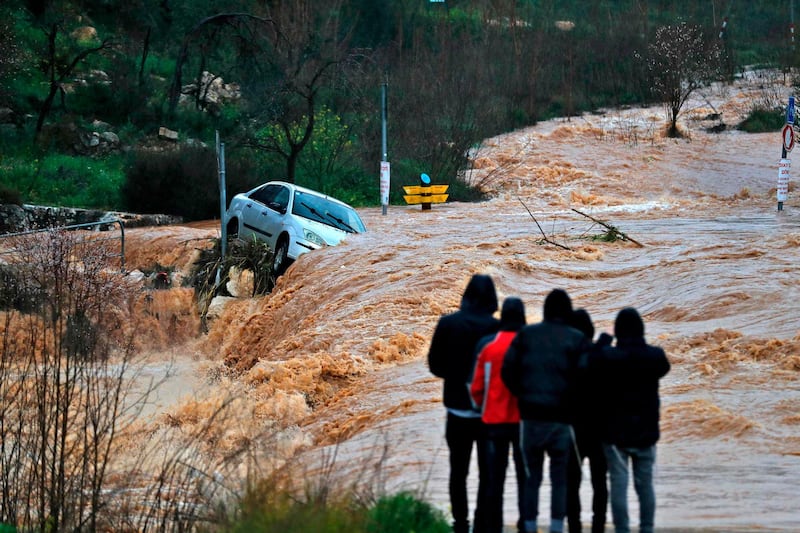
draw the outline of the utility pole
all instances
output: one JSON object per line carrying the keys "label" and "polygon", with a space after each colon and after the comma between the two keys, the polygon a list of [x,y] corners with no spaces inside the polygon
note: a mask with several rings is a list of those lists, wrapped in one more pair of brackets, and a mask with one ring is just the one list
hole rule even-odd
{"label": "utility pole", "polygon": [[381,153],[382,155],[380,167],[380,187],[382,211],[382,215],[386,215],[388,209],[390,185],[390,164],[388,160],[387,141],[387,118],[388,112],[387,100],[388,82],[384,81],[381,88],[381,118],[382,144]]}
{"label": "utility pole", "polygon": [[783,204],[788,198],[789,170],[790,172],[791,161],[788,157],[788,153],[792,150],[794,143],[795,97],[790,95],[786,111],[786,123],[782,130],[782,152],[781,159],[779,163],[779,169],[777,185],[777,211],[783,211]]}
{"label": "utility pole", "polygon": [[226,234],[226,208],[227,204],[226,197],[226,179],[225,158],[224,143],[220,142],[219,133],[217,129],[216,134],[216,150],[218,170],[218,181],[220,197],[220,213],[221,257],[224,258],[226,254],[227,235]]}

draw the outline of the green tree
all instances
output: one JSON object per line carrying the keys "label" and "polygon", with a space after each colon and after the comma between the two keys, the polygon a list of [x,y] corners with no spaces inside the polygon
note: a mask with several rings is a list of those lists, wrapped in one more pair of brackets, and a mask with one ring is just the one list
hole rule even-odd
{"label": "green tree", "polygon": [[22,49],[17,41],[12,23],[13,19],[11,14],[6,8],[0,9],[0,101],[5,101],[11,97],[11,84],[9,83],[16,71],[20,68]]}
{"label": "green tree", "polygon": [[81,18],[76,16],[68,17],[63,10],[67,8],[60,2],[45,3],[40,13],[38,4],[33,15],[41,14],[36,19],[44,37],[39,53],[39,66],[47,80],[47,91],[42,100],[38,110],[34,139],[37,140],[52,109],[56,96],[61,95],[61,107],[65,107],[66,94],[65,85],[74,75],[80,65],[92,55],[110,50],[113,46],[111,38],[100,39],[81,24]]}
{"label": "green tree", "polygon": [[245,144],[250,147],[276,155],[286,162],[286,181],[295,182],[298,163],[301,154],[310,141],[315,129],[318,109],[324,99],[321,92],[334,77],[340,67],[348,58],[348,43],[349,35],[345,22],[342,18],[342,0],[329,0],[323,7],[318,0],[301,0],[293,3],[276,2],[266,7],[267,18],[272,22],[260,36],[264,49],[255,67],[265,80],[257,93],[258,103],[254,108],[256,123],[271,125],[275,135],[250,135]]}

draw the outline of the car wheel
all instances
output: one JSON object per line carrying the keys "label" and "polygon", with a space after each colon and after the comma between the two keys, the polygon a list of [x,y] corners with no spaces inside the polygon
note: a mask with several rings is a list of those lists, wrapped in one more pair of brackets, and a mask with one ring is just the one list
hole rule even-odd
{"label": "car wheel", "polygon": [[289,265],[288,252],[288,241],[286,237],[281,237],[276,246],[273,261],[273,271],[276,276],[283,274]]}

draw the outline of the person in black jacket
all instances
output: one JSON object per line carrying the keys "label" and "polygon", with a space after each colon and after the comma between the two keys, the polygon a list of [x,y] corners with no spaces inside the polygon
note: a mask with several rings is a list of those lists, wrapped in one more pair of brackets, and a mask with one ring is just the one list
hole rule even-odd
{"label": "person in black jacket", "polygon": [[[447,410],[446,435],[450,459],[449,489],[454,533],[469,533],[469,515],[467,491],[467,480],[473,446],[477,445],[479,470],[484,467],[485,460],[480,440],[483,436],[483,426],[480,412],[473,406],[469,389],[476,360],[476,345],[482,337],[498,331],[500,322],[493,316],[499,307],[494,283],[488,275],[477,274],[472,276],[463,294],[459,310],[441,317],[434,331],[428,355],[429,368],[434,375],[443,379],[443,403]],[[480,532],[481,510],[479,504],[475,510],[475,533]],[[482,502],[482,488],[479,481],[478,502]]]}
{"label": "person in black jacket", "polygon": [[571,413],[579,357],[589,349],[589,342],[583,333],[569,325],[572,313],[571,301],[565,290],[555,289],[549,293],[544,302],[544,318],[542,322],[523,327],[512,341],[503,363],[501,376],[508,389],[518,398],[521,420],[521,442],[526,470],[529,480],[528,486],[534,494],[528,500],[532,507],[529,514],[533,518],[526,520],[525,529],[530,532],[537,531],[538,493],[542,478],[542,471],[545,451],[550,460],[551,501],[550,532],[563,532],[567,505],[566,501],[567,463],[572,445]]}
{"label": "person in black jacket", "polygon": [[[608,501],[607,464],[600,436],[600,427],[596,405],[599,396],[598,389],[600,385],[595,377],[586,372],[580,372],[576,395],[576,403],[573,417],[574,445],[568,464],[567,475],[567,520],[569,533],[580,533],[582,529],[581,518],[580,486],[582,479],[582,466],[584,459],[588,459],[592,486],[592,516],[591,529],[592,533],[604,533],[605,527]],[[591,341],[594,337],[595,329],[589,314],[585,309],[577,309],[573,312],[571,325],[582,332]],[[595,347],[603,346],[598,343]]]}
{"label": "person in black jacket", "polygon": [[628,307],[619,312],[615,321],[614,332],[617,340],[615,346],[608,346],[590,353],[588,360],[589,371],[604,385],[599,400],[603,400],[602,438],[609,472],[612,515],[616,533],[630,532],[627,501],[627,491],[629,475],[629,461],[633,469],[634,487],[638,497],[640,510],[640,533],[653,533],[656,502],[653,481],[656,446],[659,436],[659,380],[670,371],[670,364],[663,349],[645,343],[643,322],[636,309]]}

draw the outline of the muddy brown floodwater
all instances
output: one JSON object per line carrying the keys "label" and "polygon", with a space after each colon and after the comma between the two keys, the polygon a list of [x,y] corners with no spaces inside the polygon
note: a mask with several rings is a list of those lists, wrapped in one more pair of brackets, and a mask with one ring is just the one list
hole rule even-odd
{"label": "muddy brown floodwater", "polygon": [[[800,341],[798,267],[800,256],[800,197],[793,190],[779,213],[775,193],[781,134],[705,133],[705,116],[718,111],[728,125],[737,123],[758,95],[758,85],[710,89],[689,104],[681,124],[688,137],[672,141],[659,135],[665,117],[661,107],[601,113],[551,121],[490,139],[474,154],[474,169],[468,178],[492,195],[486,202],[437,204],[429,211],[398,205],[360,210],[369,231],[339,245],[302,256],[283,277],[270,296],[234,299],[211,320],[209,332],[169,350],[178,364],[153,410],[156,416],[170,416],[173,424],[192,424],[214,398],[236,389],[245,397],[238,433],[272,427],[283,435],[284,451],[315,461],[325,451],[357,476],[367,459],[381,456],[380,484],[389,490],[416,489],[447,513],[447,457],[440,383],[427,372],[425,354],[438,317],[457,308],[463,288],[472,273],[488,273],[494,278],[500,297],[518,295],[525,302],[529,321],[540,320],[543,297],[555,286],[568,290],[575,306],[589,310],[599,331],[610,331],[617,310],[633,305],[644,315],[647,341],[665,347],[673,366],[662,382],[662,431],[656,471],[657,525],[675,530],[706,528],[711,531],[800,531]],[[217,234],[215,222],[192,226],[128,231],[129,264],[146,266],[147,261],[184,266],[190,262],[192,243]],[[605,229],[573,209],[614,225],[638,243],[593,240]],[[506,524],[516,522],[511,475],[506,490]],[[584,507],[589,507],[589,483],[582,484]],[[394,175],[393,180],[413,184],[416,178]],[[549,502],[546,480],[539,500]],[[631,489],[632,517],[636,516],[636,498]],[[543,242],[544,236],[568,249]]]}

